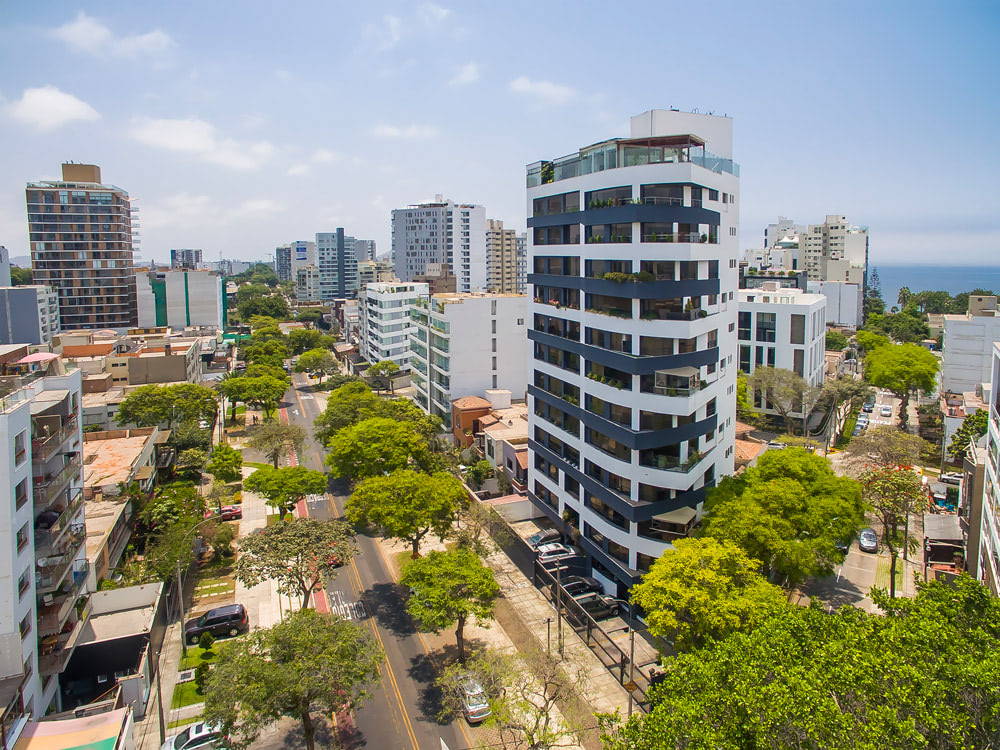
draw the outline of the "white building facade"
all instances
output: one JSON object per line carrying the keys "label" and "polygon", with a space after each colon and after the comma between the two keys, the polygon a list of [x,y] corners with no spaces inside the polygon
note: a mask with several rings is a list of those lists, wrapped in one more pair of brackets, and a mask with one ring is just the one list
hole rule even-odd
{"label": "white building facade", "polygon": [[23,285],[21,286],[0,286],[0,344],[10,344],[25,343],[38,345],[51,343],[52,337],[61,331],[57,293],[51,287],[40,285]]}
{"label": "white building facade", "polygon": [[4,479],[0,484],[0,598],[4,605],[0,610],[0,680],[25,674],[23,692],[26,709],[40,718],[50,706],[60,707],[59,673],[65,668],[81,633],[86,612],[86,588],[87,570],[81,468],[82,435],[80,426],[81,370],[75,369],[63,374],[29,381],[10,377],[14,391],[5,397],[0,414],[0,443],[8,448],[0,462]]}
{"label": "white building facade", "polygon": [[970,312],[965,314],[948,314],[944,316],[942,375],[942,386],[945,391],[963,393],[975,390],[977,386],[990,382],[992,363],[993,343],[1000,340],[1000,314],[997,309],[997,297],[970,297]]}
{"label": "white building facade", "polygon": [[319,266],[316,242],[302,241],[297,241],[275,248],[275,272],[280,282],[296,281],[296,274],[298,269],[307,265]]}
{"label": "white building facade", "polygon": [[308,265],[298,269],[296,276],[296,297],[297,301],[319,301],[321,298],[321,277],[319,269],[316,266]]}
{"label": "white building facade", "polygon": [[417,298],[429,296],[428,284],[423,283],[384,282],[370,284],[358,294],[358,335],[359,353],[367,361],[373,364],[383,360],[391,360],[403,371],[410,371],[410,337],[413,327],[410,315],[410,307]]}
{"label": "white building facade", "polygon": [[981,517],[980,548],[978,556],[978,570],[970,571],[991,590],[994,596],[1000,595],[1000,405],[997,400],[1000,396],[1000,343],[994,343],[991,348],[989,414]]}
{"label": "white building facade", "polygon": [[520,399],[526,391],[528,374],[526,334],[527,296],[512,294],[438,294],[416,299],[410,309],[412,327],[410,345],[411,381],[416,390],[415,402],[430,414],[440,416],[447,430],[451,428],[451,402],[455,399],[497,389],[507,390]]}
{"label": "white building facade", "polygon": [[842,281],[808,281],[807,286],[807,291],[824,296],[827,300],[826,313],[826,320],[828,324],[857,329],[863,324],[863,286],[857,283]]}
{"label": "white building facade", "polygon": [[169,271],[139,271],[136,275],[138,326],[142,328],[168,326],[178,330],[188,326],[201,326],[223,330],[226,323],[225,281],[223,276],[212,271],[173,270]]}
{"label": "white building facade", "polygon": [[631,137],[603,141],[564,158],[528,165],[530,339],[533,371],[529,389],[529,494],[538,509],[578,536],[596,574],[621,596],[679,535],[673,520],[682,515],[689,522],[700,514],[706,490],[734,468],[738,216],[739,168],[732,160],[732,122],[729,118],[654,109],[631,119]]}
{"label": "white building facade", "polygon": [[415,205],[392,211],[392,260],[396,276],[404,282],[423,274],[428,263],[448,264],[458,279],[458,292],[483,291],[487,284],[486,221],[485,207],[479,205],[459,204],[438,195],[435,202]]}

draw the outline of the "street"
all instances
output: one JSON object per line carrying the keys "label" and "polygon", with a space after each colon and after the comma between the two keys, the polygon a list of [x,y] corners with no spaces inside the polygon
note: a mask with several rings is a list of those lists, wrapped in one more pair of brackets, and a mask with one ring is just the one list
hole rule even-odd
{"label": "street", "polygon": [[[471,730],[462,720],[442,725],[434,718],[439,709],[434,686],[435,674],[424,638],[416,631],[404,610],[403,600],[390,574],[388,563],[373,537],[358,534],[358,554],[330,584],[327,591],[331,609],[365,623],[385,653],[380,680],[354,718],[355,732],[347,746],[357,748],[416,749],[441,750],[442,740],[453,750],[472,747]],[[293,386],[285,396],[288,422],[303,426],[310,436],[297,461],[310,469],[324,470],[322,447],[312,439],[313,422],[321,411],[304,375],[294,375]],[[343,484],[331,487],[332,502],[326,498],[309,503],[308,516],[322,520],[342,517],[343,511]]]}

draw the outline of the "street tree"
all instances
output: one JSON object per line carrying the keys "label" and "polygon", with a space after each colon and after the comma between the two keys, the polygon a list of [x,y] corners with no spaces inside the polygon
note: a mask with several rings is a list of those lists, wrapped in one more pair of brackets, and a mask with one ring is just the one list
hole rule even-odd
{"label": "street tree", "polygon": [[265,527],[257,534],[244,537],[240,543],[240,554],[234,570],[235,578],[247,587],[253,587],[265,580],[276,580],[279,593],[300,598],[302,608],[309,607],[312,593],[322,588],[325,583],[335,577],[337,569],[350,561],[356,551],[353,532],[348,524],[342,521],[321,521],[305,517]]}
{"label": "street tree", "polygon": [[137,387],[121,402],[116,418],[119,425],[133,424],[140,427],[157,426],[165,423],[170,429],[175,422],[213,420],[217,410],[216,396],[211,389],[193,383],[183,383],[174,385],[161,385],[153,384]]}
{"label": "street tree", "polygon": [[308,469],[302,466],[279,468],[261,467],[248,476],[244,481],[244,487],[265,497],[267,504],[283,512],[290,512],[299,501],[311,494],[321,494],[326,491],[327,483],[325,475],[321,472]]}
{"label": "street tree", "polygon": [[139,520],[151,529],[160,529],[175,525],[191,525],[201,520],[205,507],[205,501],[191,483],[177,482],[161,486],[146,503],[139,515]]}
{"label": "street tree", "polygon": [[[890,559],[890,597],[895,597],[897,556],[901,548],[911,545],[911,540],[905,537],[908,530],[908,519],[911,514],[927,507],[920,477],[911,468],[895,466],[878,466],[863,472],[859,478],[864,501],[882,524],[882,540],[888,550]],[[904,536],[900,536],[900,525],[904,530]]]}
{"label": "street tree", "polygon": [[266,420],[270,420],[275,410],[289,387],[287,381],[276,378],[269,375],[262,375],[257,377],[245,377],[243,396],[248,405],[261,409],[264,413]]}
{"label": "street tree", "polygon": [[322,383],[323,376],[337,369],[337,363],[335,359],[328,350],[320,348],[316,348],[304,352],[298,358],[295,365],[295,372],[308,372],[318,373],[320,382]]}
{"label": "street tree", "polygon": [[383,531],[388,537],[410,543],[413,557],[418,557],[420,542],[432,532],[442,539],[450,533],[453,520],[465,493],[460,481],[449,473],[441,472],[431,475],[403,468],[387,475],[369,477],[359,483],[345,505],[346,516],[354,524],[375,526]]}
{"label": "street tree", "polygon": [[330,391],[324,410],[315,421],[316,439],[324,445],[340,429],[353,425],[373,415],[379,399],[365,382],[358,380],[352,380]]}
{"label": "street tree", "polygon": [[245,343],[240,346],[240,357],[249,364],[263,364],[275,367],[282,367],[285,359],[289,356],[287,346],[283,340],[269,340],[267,341]]}
{"label": "street tree", "polygon": [[866,466],[873,464],[880,466],[915,466],[920,460],[922,456],[933,450],[933,446],[921,437],[902,431],[897,426],[882,425],[875,427],[871,427],[852,439],[844,451],[846,463],[858,473]]}
{"label": "street tree", "polygon": [[736,402],[737,419],[746,423],[752,423],[760,415],[755,411],[749,390],[748,382],[746,374],[738,370],[737,377]]}
{"label": "street tree", "polygon": [[241,452],[224,443],[220,443],[212,450],[211,457],[206,469],[216,480],[223,483],[234,482],[241,478],[241,470],[243,461]]}
{"label": "street tree", "polygon": [[231,420],[235,425],[237,408],[240,403],[246,403],[245,393],[247,378],[241,375],[227,372],[222,377],[215,385],[216,391],[229,401],[232,411],[231,416]]}
{"label": "street tree", "polygon": [[339,430],[329,441],[329,453],[326,460],[333,476],[358,480],[381,475],[408,468],[418,468],[425,471],[435,466],[426,441],[415,428],[412,423],[400,422],[378,417],[367,419]]}
{"label": "street tree", "polygon": [[939,361],[931,352],[916,344],[904,343],[878,347],[866,356],[865,378],[873,385],[890,391],[900,399],[899,419],[902,425],[908,425],[907,410],[911,391],[918,389],[930,392],[936,387],[936,377],[939,367]]}
{"label": "street tree", "polygon": [[945,749],[991,747],[1000,731],[1000,693],[996,689],[1000,665],[1000,602],[976,581],[963,574],[952,584],[939,582],[919,583],[917,597],[892,599],[877,591],[873,596],[885,614],[869,614],[849,606],[828,614],[822,607],[787,607],[752,631],[709,643],[706,647],[668,659],[661,683],[654,690],[650,713],[635,716],[622,727],[605,718],[604,750],[676,750],[680,748],[837,748],[841,750],[867,750],[871,748]]}
{"label": "street tree", "polygon": [[881,347],[891,345],[891,340],[886,336],[866,330],[859,330],[856,336],[858,345],[864,352],[868,353],[872,352]]}
{"label": "street tree", "polygon": [[177,454],[176,465],[181,468],[185,468],[194,469],[201,472],[208,460],[208,455],[206,451],[200,448],[189,448]]}
{"label": "street tree", "polygon": [[776,411],[788,428],[789,432],[794,434],[794,425],[790,414],[801,411],[803,398],[808,385],[802,377],[790,370],[771,367],[757,367],[746,379],[749,392],[764,394],[768,405]]}
{"label": "street tree", "polygon": [[333,338],[314,328],[307,328],[303,329],[293,329],[288,335],[288,343],[291,354],[295,355],[299,355],[309,350],[316,349],[321,349],[327,352],[334,343]]}
{"label": "street tree", "polygon": [[760,562],[751,558],[739,547],[729,541],[718,541],[710,537],[701,539],[692,538],[676,540],[651,567],[640,583],[632,588],[631,598],[646,614],[649,632],[672,642],[677,650],[686,651],[703,646],[707,642],[722,639],[735,632],[746,632],[754,629],[781,609],[788,606],[786,594],[778,587],[768,582],[760,573]]}
{"label": "street tree", "polygon": [[259,425],[252,429],[246,445],[261,453],[272,463],[273,467],[277,470],[279,461],[292,452],[300,452],[305,442],[306,436],[305,429],[299,425],[287,424],[276,421],[271,421]]}
{"label": "street tree", "polygon": [[304,310],[302,311],[298,311],[295,318],[296,321],[303,323],[307,326],[311,327],[319,325],[324,317],[319,310]]}
{"label": "street tree", "polygon": [[761,573],[770,578],[783,579],[787,586],[793,587],[808,577],[831,574],[834,564],[843,561],[843,553],[837,549],[837,543],[849,538],[861,528],[864,518],[860,489],[854,480],[834,474],[827,459],[802,448],[789,448],[778,451],[769,451],[761,456],[756,467],[752,467],[738,477],[726,477],[708,493],[704,535],[717,540],[732,542],[761,563]]}
{"label": "street tree", "polygon": [[826,336],[825,349],[831,351],[842,351],[847,348],[849,342],[846,336],[841,332],[833,330],[826,331]]}
{"label": "street tree", "polygon": [[421,629],[437,633],[444,628],[456,626],[456,640],[459,662],[465,662],[464,626],[474,617],[480,626],[488,627],[500,590],[493,573],[473,552],[467,549],[456,549],[448,552],[432,551],[426,556],[410,560],[402,570],[401,583],[411,588],[406,610]]}
{"label": "street tree", "polygon": [[375,383],[380,384],[380,389],[394,391],[394,383],[393,378],[399,371],[399,365],[390,360],[381,360],[369,368],[367,374]]}
{"label": "street tree", "polygon": [[986,409],[981,409],[975,413],[967,415],[963,420],[962,424],[953,436],[952,441],[948,448],[948,452],[953,461],[961,462],[965,457],[970,445],[984,436],[988,428],[988,413]]}
{"label": "street tree", "polygon": [[227,746],[239,750],[247,749],[267,726],[286,716],[301,721],[306,749],[315,750],[316,716],[333,715],[356,709],[368,696],[367,689],[375,683],[383,654],[367,631],[359,625],[307,608],[290,614],[281,622],[270,628],[254,630],[220,650],[206,681],[205,721],[218,722],[227,738]]}
{"label": "street tree", "polygon": [[191,420],[179,423],[172,428],[167,444],[178,453],[191,449],[199,449],[207,451],[211,448],[212,433],[210,428],[202,427],[199,422]]}
{"label": "street tree", "polygon": [[510,654],[494,649],[485,649],[471,656],[464,664],[458,663],[448,666],[436,680],[442,699],[442,721],[463,716],[463,685],[471,676],[481,685],[491,712],[485,723],[499,733],[502,747],[548,750],[556,747],[581,745],[581,736],[592,722],[592,716],[586,707],[584,695],[591,679],[579,666],[533,647]]}
{"label": "street tree", "polygon": [[459,507],[460,525],[454,532],[454,539],[459,547],[469,549],[484,559],[498,549],[504,548],[516,539],[516,535],[505,520],[501,517],[494,506],[479,502],[469,502]]}
{"label": "street tree", "polygon": [[272,296],[256,296],[237,303],[237,309],[240,320],[248,320],[255,315],[262,315],[281,320],[287,320],[291,314],[286,300],[280,295]]}

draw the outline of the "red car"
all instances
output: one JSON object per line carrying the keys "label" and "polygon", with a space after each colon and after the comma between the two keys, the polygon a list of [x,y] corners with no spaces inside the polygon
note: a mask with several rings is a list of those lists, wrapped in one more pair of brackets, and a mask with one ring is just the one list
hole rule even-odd
{"label": "red car", "polygon": [[205,509],[204,516],[205,519],[220,515],[222,521],[228,521],[242,519],[242,508],[238,505],[221,506],[221,513],[215,509]]}

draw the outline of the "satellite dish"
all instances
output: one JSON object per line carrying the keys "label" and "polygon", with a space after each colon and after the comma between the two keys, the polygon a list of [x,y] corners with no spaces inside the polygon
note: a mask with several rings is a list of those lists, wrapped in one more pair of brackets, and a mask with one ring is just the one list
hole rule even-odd
{"label": "satellite dish", "polygon": [[43,557],[37,560],[37,562],[38,566],[43,567],[47,567],[48,563],[48,562],[47,558]]}

